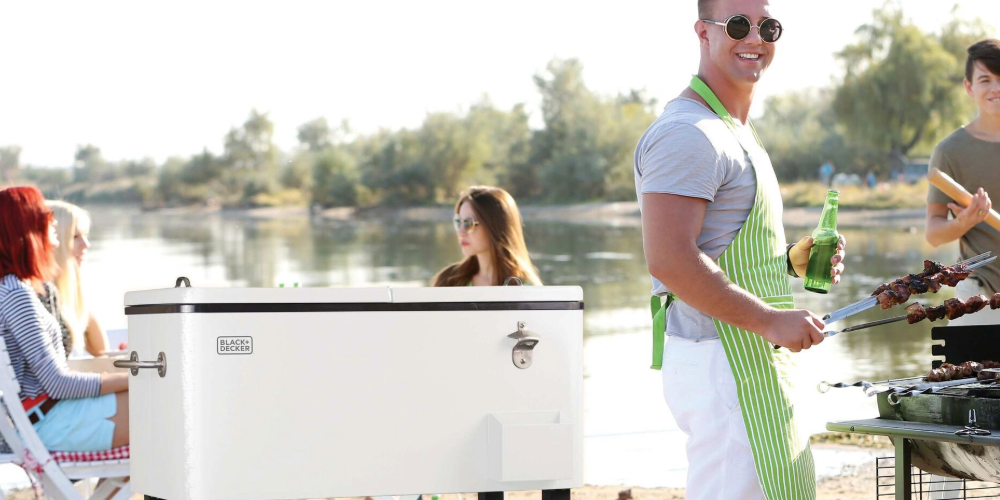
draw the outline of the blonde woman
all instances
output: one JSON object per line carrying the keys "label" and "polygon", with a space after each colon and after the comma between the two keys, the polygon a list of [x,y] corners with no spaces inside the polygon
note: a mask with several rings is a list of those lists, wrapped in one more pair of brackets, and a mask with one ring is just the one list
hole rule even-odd
{"label": "blonde woman", "polygon": [[110,348],[106,333],[87,307],[82,288],[81,267],[85,255],[90,246],[89,237],[91,221],[88,212],[75,205],[60,201],[46,201],[47,205],[51,208],[57,222],[56,228],[58,237],[62,244],[54,249],[55,262],[58,267],[58,274],[55,280],[61,304],[62,315],[72,339],[68,343],[72,348],[72,354],[81,354],[85,352],[98,357]]}
{"label": "blonde woman", "polygon": [[464,259],[443,269],[433,280],[433,286],[500,286],[509,277],[518,277],[524,284],[543,285],[530,259],[523,236],[521,218],[515,201],[505,190],[495,187],[475,186],[463,193],[456,204],[453,222]]}

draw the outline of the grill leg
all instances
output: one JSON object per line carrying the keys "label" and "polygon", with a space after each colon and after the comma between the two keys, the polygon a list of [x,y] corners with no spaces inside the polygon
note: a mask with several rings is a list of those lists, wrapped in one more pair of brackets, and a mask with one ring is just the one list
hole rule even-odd
{"label": "grill leg", "polygon": [[557,489],[555,490],[542,490],[542,500],[570,500],[570,489]]}
{"label": "grill leg", "polygon": [[506,500],[506,492],[481,492],[477,494],[478,500]]}
{"label": "grill leg", "polygon": [[895,500],[910,500],[912,492],[911,467],[912,466],[911,455],[911,450],[912,446],[909,440],[902,438],[894,438],[895,456]]}

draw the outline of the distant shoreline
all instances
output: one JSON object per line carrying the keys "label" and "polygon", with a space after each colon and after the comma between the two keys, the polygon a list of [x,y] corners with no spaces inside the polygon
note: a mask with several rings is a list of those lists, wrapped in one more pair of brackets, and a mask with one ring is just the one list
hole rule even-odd
{"label": "distant shoreline", "polygon": [[[638,202],[603,202],[563,205],[527,205],[519,208],[525,221],[555,221],[586,225],[603,225],[633,227],[641,225]],[[342,221],[358,221],[387,219],[422,221],[438,221],[450,218],[453,208],[449,206],[431,206],[427,207],[377,207],[365,208],[343,207],[320,210],[311,215],[319,219]],[[925,208],[868,209],[841,208],[838,214],[838,228],[922,228],[924,224]],[[305,207],[276,207],[245,209],[230,209],[187,207],[154,210],[149,212],[162,215],[217,214],[242,216],[261,219],[297,218],[310,216],[310,210]],[[791,227],[812,227],[818,221],[821,211],[820,207],[796,207],[784,209],[784,225]]]}

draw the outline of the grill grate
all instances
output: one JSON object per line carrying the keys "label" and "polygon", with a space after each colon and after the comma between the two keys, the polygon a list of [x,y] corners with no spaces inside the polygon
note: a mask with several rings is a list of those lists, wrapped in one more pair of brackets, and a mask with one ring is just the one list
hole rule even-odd
{"label": "grill grate", "polygon": [[[915,467],[911,467],[912,495],[910,500],[963,499],[1000,499],[1000,484],[950,478],[946,479],[929,474]],[[895,498],[895,458],[891,456],[876,458],[876,499]]]}

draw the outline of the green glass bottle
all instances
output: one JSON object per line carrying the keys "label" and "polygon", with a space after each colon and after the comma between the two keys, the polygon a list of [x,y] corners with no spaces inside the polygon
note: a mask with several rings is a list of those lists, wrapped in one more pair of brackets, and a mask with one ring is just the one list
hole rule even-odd
{"label": "green glass bottle", "polygon": [[832,268],[831,258],[836,254],[839,237],[837,230],[837,213],[839,202],[839,191],[829,189],[821,217],[818,225],[811,235],[814,241],[810,253],[804,284],[806,290],[824,294],[828,293],[832,284],[831,272]]}

